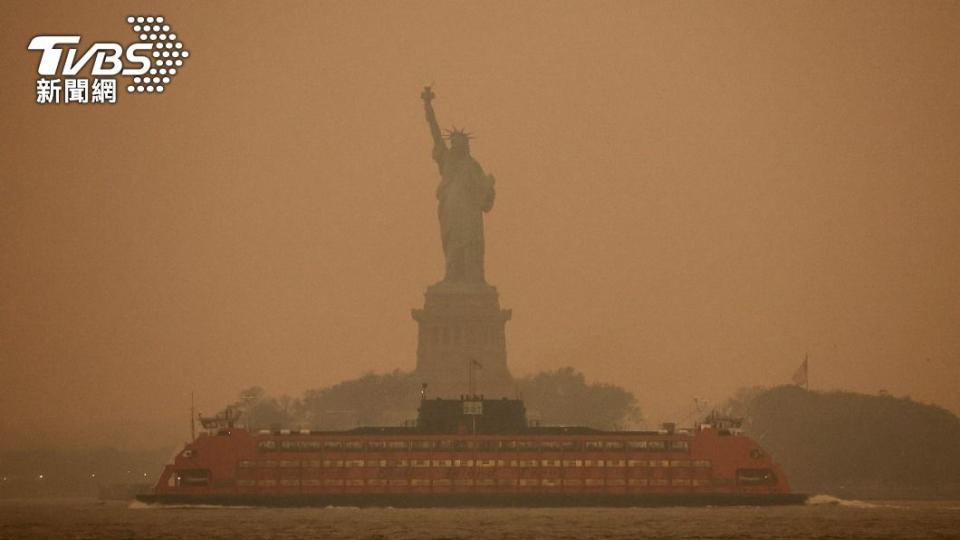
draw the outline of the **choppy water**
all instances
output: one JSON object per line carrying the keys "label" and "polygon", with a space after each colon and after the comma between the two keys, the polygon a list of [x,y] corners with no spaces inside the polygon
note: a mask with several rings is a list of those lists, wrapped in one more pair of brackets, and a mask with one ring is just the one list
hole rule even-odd
{"label": "choppy water", "polygon": [[801,538],[834,539],[960,539],[960,502],[870,502],[846,501],[826,496],[816,496],[806,506],[770,507],[593,509],[387,509],[325,508],[286,509],[203,507],[153,507],[136,503],[99,503],[92,501],[0,501],[0,539],[329,539],[352,538],[403,540],[408,539],[504,539],[527,538],[560,539],[778,539]]}

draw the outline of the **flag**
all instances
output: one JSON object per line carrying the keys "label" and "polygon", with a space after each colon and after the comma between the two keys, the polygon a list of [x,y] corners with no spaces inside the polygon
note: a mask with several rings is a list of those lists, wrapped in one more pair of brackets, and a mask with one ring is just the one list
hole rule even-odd
{"label": "flag", "polygon": [[806,356],[799,368],[795,371],[792,377],[792,380],[795,385],[805,388],[808,388],[808,361]]}

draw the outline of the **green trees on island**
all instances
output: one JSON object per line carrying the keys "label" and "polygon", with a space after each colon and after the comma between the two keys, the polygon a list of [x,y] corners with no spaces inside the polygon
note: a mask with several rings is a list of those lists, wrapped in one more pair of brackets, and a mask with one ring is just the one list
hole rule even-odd
{"label": "green trees on island", "polygon": [[782,386],[770,389],[754,388],[741,390],[727,403],[728,413],[744,418],[744,428],[768,450],[783,467],[795,490],[844,496],[892,498],[960,496],[960,418],[943,408],[889,395],[868,395],[849,392],[812,392],[793,386]]}
{"label": "green trees on island", "polygon": [[[306,391],[300,398],[269,396],[261,387],[255,387],[242,391],[238,400],[230,406],[242,413],[241,423],[253,428],[345,429],[365,425],[402,425],[415,419],[420,395],[420,382],[413,373],[399,371],[380,374],[371,373],[330,386]],[[516,379],[516,394],[524,399],[531,420],[547,425],[579,425],[605,429],[615,429],[633,426],[640,421],[641,415],[633,394],[618,386],[600,383],[588,383],[582,373],[568,367],[554,371],[544,372]]]}

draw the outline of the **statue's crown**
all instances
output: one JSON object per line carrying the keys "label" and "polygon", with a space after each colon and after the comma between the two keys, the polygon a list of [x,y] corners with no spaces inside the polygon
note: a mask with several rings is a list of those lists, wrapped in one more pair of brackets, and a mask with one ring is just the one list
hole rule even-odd
{"label": "statue's crown", "polygon": [[465,131],[466,130],[459,129],[454,126],[451,130],[445,130],[444,137],[445,139],[450,140],[457,138],[461,138],[466,140],[470,140],[474,138],[471,134]]}

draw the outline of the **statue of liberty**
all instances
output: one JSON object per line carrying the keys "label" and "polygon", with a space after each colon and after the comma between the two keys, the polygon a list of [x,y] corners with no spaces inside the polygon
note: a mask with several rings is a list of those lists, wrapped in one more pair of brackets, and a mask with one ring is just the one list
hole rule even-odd
{"label": "statue of liberty", "polygon": [[[494,202],[494,177],[485,173],[480,165],[470,154],[470,135],[466,132],[455,128],[442,135],[431,102],[435,95],[429,86],[420,94],[425,106],[426,118],[434,141],[433,158],[437,164],[442,178],[437,189],[438,211],[445,262],[445,273],[444,282],[455,283],[485,284],[484,267],[484,231],[482,214],[491,210]],[[445,140],[449,140],[449,148]]]}

